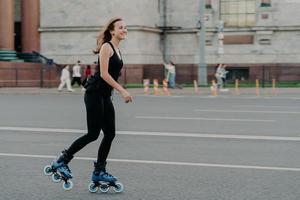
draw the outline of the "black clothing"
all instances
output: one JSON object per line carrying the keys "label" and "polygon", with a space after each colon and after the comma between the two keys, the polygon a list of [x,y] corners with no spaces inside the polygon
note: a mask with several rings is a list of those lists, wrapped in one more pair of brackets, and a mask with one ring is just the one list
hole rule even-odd
{"label": "black clothing", "polygon": [[73,77],[71,83],[72,87],[75,83],[77,83],[79,87],[80,86],[82,85],[81,78],[82,77]]}
{"label": "black clothing", "polygon": [[[108,43],[112,48],[114,52],[112,56],[110,57],[108,67],[108,71],[109,73],[115,81],[118,81],[122,67],[123,67],[123,63],[122,59],[120,59],[113,46],[109,41]],[[104,96],[111,96],[113,88],[104,80],[100,77],[100,82],[99,92]],[[100,67],[99,57],[95,75],[99,75],[100,76]],[[121,57],[121,52],[120,55]]]}
{"label": "black clothing", "polygon": [[[99,91],[85,93],[84,100],[86,108],[87,118],[87,123],[88,133],[74,141],[67,151],[69,155],[73,155],[80,150],[85,146],[91,142],[96,140],[99,135],[102,129],[104,136],[100,145],[98,152],[97,166],[100,168],[105,168],[106,160],[110,150],[111,144],[115,136],[115,112],[114,107],[112,103],[111,96],[112,90],[113,88],[100,77],[100,69],[99,58],[98,60],[98,69],[95,75],[99,75],[101,83]],[[113,49],[114,53],[109,59],[109,64],[108,71],[111,76],[117,81],[121,70],[123,65],[122,59],[120,59],[115,50],[112,44],[108,42]]]}
{"label": "black clothing", "polygon": [[67,150],[63,150],[62,153],[57,160],[58,163],[63,162],[65,163],[63,164],[67,164],[73,159],[73,155],[71,155]]}
{"label": "black clothing", "polygon": [[105,171],[106,166],[106,162],[104,163],[100,163],[94,162],[94,171],[95,175],[99,175],[100,173],[100,171]]}
{"label": "black clothing", "polygon": [[111,100],[111,97],[104,97],[96,93],[85,94],[84,98],[86,107],[87,117],[87,123],[88,133],[85,135],[79,138],[72,144],[68,150],[67,150],[69,154],[73,155],[80,150],[85,146],[91,142],[96,141],[102,129],[104,136],[100,145],[98,152],[98,158],[97,163],[105,163],[113,140],[115,136],[115,114],[114,107]]}

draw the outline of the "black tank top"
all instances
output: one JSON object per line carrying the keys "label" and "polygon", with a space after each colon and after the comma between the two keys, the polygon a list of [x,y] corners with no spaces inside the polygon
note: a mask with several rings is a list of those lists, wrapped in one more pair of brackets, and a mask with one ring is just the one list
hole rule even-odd
{"label": "black tank top", "polygon": [[[113,45],[109,42],[107,42],[112,48],[114,52],[113,51],[113,55],[109,58],[108,71],[108,72],[112,77],[117,82],[120,75],[121,70],[123,66],[123,62],[122,57],[120,52],[120,54],[121,58],[120,59]],[[100,73],[100,67],[99,56],[97,65],[96,74],[100,76],[100,85],[99,90],[100,88],[100,94],[106,97],[108,97],[112,95],[113,87],[109,85],[106,81],[101,78]]]}

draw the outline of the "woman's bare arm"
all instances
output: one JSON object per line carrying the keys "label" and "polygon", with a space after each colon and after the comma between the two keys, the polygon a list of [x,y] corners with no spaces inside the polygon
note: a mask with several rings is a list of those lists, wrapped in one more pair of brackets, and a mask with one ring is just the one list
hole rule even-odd
{"label": "woman's bare arm", "polygon": [[114,80],[108,72],[109,59],[113,53],[113,51],[108,43],[104,43],[106,44],[103,44],[100,50],[99,55],[101,59],[100,60],[100,66],[101,66],[100,70],[100,74],[101,78],[105,81],[112,87],[119,91],[123,97],[126,103],[132,101],[132,97],[130,95],[118,82]]}

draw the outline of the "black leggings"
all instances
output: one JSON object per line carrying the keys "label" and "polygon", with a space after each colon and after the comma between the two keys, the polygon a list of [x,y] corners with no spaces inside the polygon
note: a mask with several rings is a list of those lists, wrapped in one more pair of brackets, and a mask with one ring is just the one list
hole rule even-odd
{"label": "black leggings", "polygon": [[88,144],[93,141],[97,140],[101,130],[103,131],[104,136],[101,143],[99,148],[98,153],[97,163],[105,168],[106,160],[110,150],[111,144],[115,136],[115,114],[114,107],[111,100],[111,97],[103,97],[96,93],[90,93],[85,95],[84,100],[85,101],[87,116],[87,123],[88,133],[74,141],[67,151],[71,155],[73,155],[79,151]]}
{"label": "black leggings", "polygon": [[81,81],[81,77],[73,77],[71,83],[72,86],[76,83],[79,85],[77,86],[81,86],[82,82]]}

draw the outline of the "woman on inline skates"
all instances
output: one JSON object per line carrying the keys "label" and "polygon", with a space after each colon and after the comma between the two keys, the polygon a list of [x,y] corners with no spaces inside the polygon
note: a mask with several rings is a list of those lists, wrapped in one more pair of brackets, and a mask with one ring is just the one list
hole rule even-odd
{"label": "woman on inline skates", "polygon": [[68,149],[64,150],[57,160],[53,161],[51,167],[54,172],[58,172],[69,179],[72,177],[68,164],[72,159],[74,154],[79,151],[88,144],[96,140],[102,129],[104,136],[98,150],[97,160],[94,164],[94,170],[92,174],[92,183],[90,183],[89,190],[94,193],[98,186],[101,188],[100,182],[107,182],[107,187],[111,186],[115,186],[117,179],[106,171],[106,162],[111,146],[113,140],[115,136],[115,112],[111,97],[113,89],[116,89],[122,96],[125,102],[125,103],[132,102],[132,97],[129,92],[124,89],[117,81],[123,65],[123,62],[119,48],[120,42],[126,38],[127,30],[125,22],[120,18],[112,18],[100,33],[97,39],[97,47],[93,52],[98,55],[98,60],[96,72],[94,76],[98,76],[97,89],[91,90],[87,89],[85,93],[84,99],[87,115],[87,123],[88,133],[74,141]]}

